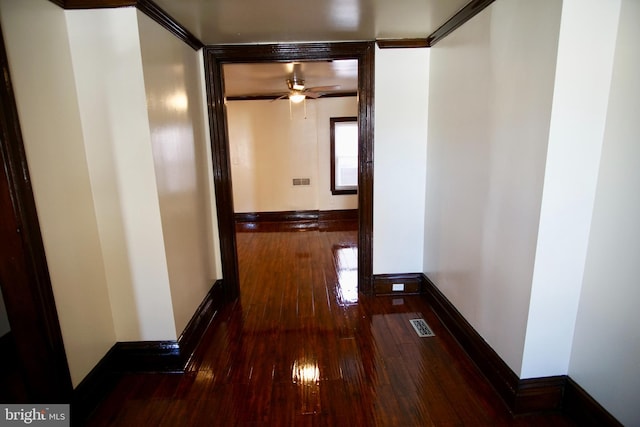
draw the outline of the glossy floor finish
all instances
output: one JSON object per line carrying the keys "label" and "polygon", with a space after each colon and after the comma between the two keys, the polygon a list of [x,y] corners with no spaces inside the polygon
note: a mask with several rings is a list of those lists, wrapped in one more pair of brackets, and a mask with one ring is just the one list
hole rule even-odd
{"label": "glossy floor finish", "polygon": [[[528,426],[569,426],[573,423],[559,415],[512,418],[494,391],[482,378],[421,297],[364,297],[356,292],[356,231],[302,231],[238,232],[238,249],[241,275],[241,299],[218,315],[206,333],[194,357],[191,372],[184,374],[126,375],[90,420],[90,425],[245,426],[440,426],[446,425],[485,426],[505,425]],[[423,317],[435,333],[435,337],[419,338],[408,320]]]}

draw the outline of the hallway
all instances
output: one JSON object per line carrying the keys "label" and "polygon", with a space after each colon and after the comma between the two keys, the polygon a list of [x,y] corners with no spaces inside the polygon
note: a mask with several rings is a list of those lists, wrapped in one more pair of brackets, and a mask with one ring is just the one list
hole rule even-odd
{"label": "hallway", "polygon": [[[185,374],[141,374],[124,376],[88,423],[94,426],[168,425],[239,426],[400,426],[457,425],[480,426],[512,425],[519,426],[573,426],[564,416],[554,415],[511,418],[506,407],[440,323],[423,298],[417,296],[365,297],[356,293],[356,231],[278,230],[237,233],[241,283],[241,299],[219,313],[203,338],[191,364],[192,370]],[[408,321],[423,317],[437,336],[420,339]]]}

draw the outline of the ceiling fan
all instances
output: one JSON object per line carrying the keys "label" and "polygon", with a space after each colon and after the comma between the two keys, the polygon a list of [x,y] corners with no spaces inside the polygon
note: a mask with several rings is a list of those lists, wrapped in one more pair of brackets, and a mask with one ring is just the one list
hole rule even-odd
{"label": "ceiling fan", "polygon": [[301,68],[302,64],[298,63],[293,63],[293,72],[290,78],[286,78],[286,82],[288,90],[289,91],[274,99],[273,101],[285,98],[289,98],[290,102],[295,103],[299,103],[303,101],[307,98],[317,99],[329,91],[339,89],[340,85],[329,86],[306,87],[304,78],[302,76]]}

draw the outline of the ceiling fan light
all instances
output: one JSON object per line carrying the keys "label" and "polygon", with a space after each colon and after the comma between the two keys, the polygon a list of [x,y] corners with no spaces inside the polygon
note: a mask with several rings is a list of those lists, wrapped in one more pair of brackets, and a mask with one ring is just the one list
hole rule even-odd
{"label": "ceiling fan light", "polygon": [[295,93],[294,94],[290,94],[289,97],[290,101],[294,103],[298,103],[302,102],[305,98],[305,94]]}

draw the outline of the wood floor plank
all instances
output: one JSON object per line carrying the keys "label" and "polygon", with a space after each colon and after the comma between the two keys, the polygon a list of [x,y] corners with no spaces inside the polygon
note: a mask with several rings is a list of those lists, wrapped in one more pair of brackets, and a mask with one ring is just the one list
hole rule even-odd
{"label": "wood floor plank", "polygon": [[[237,241],[241,286],[240,299],[222,310],[205,333],[193,358],[191,371],[181,375],[149,374],[124,376],[88,422],[90,426],[146,425],[192,426],[443,426],[573,426],[572,421],[558,414],[513,418],[502,401],[437,318],[426,301],[421,296],[366,297],[357,293],[357,227],[338,227],[337,231],[274,226],[262,226],[259,232],[238,232]],[[428,338],[419,338],[408,321],[414,318],[424,318],[437,336]]]}

